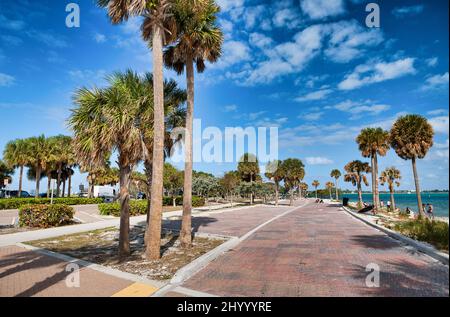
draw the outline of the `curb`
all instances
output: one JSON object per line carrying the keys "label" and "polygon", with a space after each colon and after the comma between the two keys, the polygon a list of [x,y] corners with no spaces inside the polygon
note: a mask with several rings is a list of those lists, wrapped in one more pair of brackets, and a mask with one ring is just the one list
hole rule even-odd
{"label": "curb", "polygon": [[449,255],[445,253],[439,251],[434,248],[423,243],[405,236],[399,233],[389,229],[385,227],[374,223],[363,218],[347,208],[342,206],[343,210],[347,212],[348,214],[370,226],[379,230],[391,237],[402,242],[435,259],[448,266],[449,264]]}

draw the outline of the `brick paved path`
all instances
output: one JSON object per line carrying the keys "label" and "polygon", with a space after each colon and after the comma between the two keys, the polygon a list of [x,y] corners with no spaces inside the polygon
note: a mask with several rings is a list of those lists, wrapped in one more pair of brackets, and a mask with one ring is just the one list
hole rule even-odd
{"label": "brick paved path", "polygon": [[[422,254],[414,254],[386,235],[360,222],[336,207],[312,204],[297,210],[276,220],[259,230],[233,250],[221,256],[181,286],[194,290],[222,296],[449,296],[449,272],[447,267]],[[366,266],[370,263],[376,263],[381,269],[379,288],[369,288],[364,285],[367,275]]]}
{"label": "brick paved path", "polygon": [[19,297],[40,296],[81,296],[85,297],[96,296],[111,296],[133,284],[133,282],[113,276],[85,267],[80,267],[80,287],[66,287],[66,278],[71,272],[66,270],[67,262],[35,252],[31,251],[15,246],[0,247],[0,297],[10,297],[15,296]]}

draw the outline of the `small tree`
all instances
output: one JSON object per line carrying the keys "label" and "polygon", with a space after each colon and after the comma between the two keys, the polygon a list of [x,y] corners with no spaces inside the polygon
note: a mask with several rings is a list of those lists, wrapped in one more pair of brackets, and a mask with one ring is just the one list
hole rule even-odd
{"label": "small tree", "polygon": [[391,210],[391,211],[395,211],[396,210],[394,194],[395,188],[394,190],[394,185],[398,186],[399,188],[400,184],[399,180],[401,179],[401,175],[399,170],[394,167],[389,167],[384,170],[381,174],[380,179],[380,184],[382,185],[387,184],[390,192]]}
{"label": "small tree", "polygon": [[318,197],[317,189],[320,185],[320,182],[318,180],[314,180],[312,183],[312,185],[315,189],[315,196],[317,200]]}
{"label": "small tree", "polygon": [[332,199],[332,190],[334,187],[334,183],[329,181],[330,182],[326,182],[326,185],[325,183],[327,189],[329,190],[329,196],[331,201]]}
{"label": "small tree", "polygon": [[336,196],[336,200],[339,200],[338,187],[338,180],[341,176],[341,172],[337,169],[333,169],[330,174],[330,176],[334,178],[335,180]]}
{"label": "small tree", "polygon": [[169,163],[165,163],[164,166],[164,172],[163,177],[164,187],[172,198],[172,203],[175,208],[176,205],[176,196],[183,186],[183,172],[177,170],[174,166]]}

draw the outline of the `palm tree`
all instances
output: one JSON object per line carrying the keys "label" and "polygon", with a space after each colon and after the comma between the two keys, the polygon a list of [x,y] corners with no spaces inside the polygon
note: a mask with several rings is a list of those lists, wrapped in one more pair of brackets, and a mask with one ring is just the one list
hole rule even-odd
{"label": "palm tree", "polygon": [[74,98],[77,108],[73,109],[69,123],[74,132],[74,139],[75,149],[80,159],[86,166],[100,168],[105,166],[105,162],[111,153],[116,150],[118,154],[120,192],[119,197],[121,209],[120,220],[119,249],[119,259],[122,259],[130,254],[129,233],[129,189],[132,171],[134,167],[143,156],[143,148],[140,131],[136,123],[136,116],[138,112],[140,100],[134,100],[133,95],[134,91],[132,86],[134,74],[128,73],[116,73],[108,77],[110,87],[103,89],[95,88],[91,90],[83,88],[76,92]]}
{"label": "palm tree", "polygon": [[423,159],[429,150],[433,145],[434,130],[427,120],[427,119],[419,115],[412,114],[400,117],[394,124],[390,133],[390,143],[398,156],[405,160],[412,160],[412,164],[416,191],[418,207],[419,212],[421,216],[425,215],[422,205],[421,194],[416,164],[416,159]]}
{"label": "palm tree", "polygon": [[338,189],[338,180],[341,176],[341,172],[337,169],[333,169],[330,174],[331,177],[335,178],[336,197],[336,200],[339,200]]}
{"label": "palm tree", "polygon": [[394,195],[394,186],[395,184],[398,188],[400,186],[400,182],[399,181],[401,178],[401,174],[399,170],[394,167],[391,167],[387,168],[381,173],[380,178],[380,184],[383,185],[387,183],[389,188],[390,194],[391,207],[391,211],[395,211],[396,209]]}
{"label": "palm tree", "polygon": [[308,190],[308,186],[309,187],[307,183],[303,182],[301,182],[299,186],[301,191],[301,193],[302,191],[305,198]]}
{"label": "palm tree", "polygon": [[56,194],[59,198],[61,195],[61,189],[60,189],[62,181],[62,175],[63,171],[73,156],[72,151],[72,138],[69,136],[60,135],[48,138],[52,145],[55,158],[57,175],[57,187]]}
{"label": "palm tree", "polygon": [[[254,155],[249,153],[245,153],[240,159],[238,163],[238,167],[237,169],[240,175],[242,180],[246,182],[250,182],[250,186],[253,186],[253,182],[260,172],[259,167],[258,158]],[[250,192],[250,204],[253,204],[254,200],[254,194],[253,189]]]}
{"label": "palm tree", "polygon": [[347,172],[344,176],[344,181],[350,182],[357,187],[358,195],[358,207],[361,208],[363,204],[362,193],[362,188],[361,184],[363,183],[368,186],[367,178],[365,174],[371,171],[369,164],[358,160],[356,160],[347,164],[343,169]]}
{"label": "palm tree", "polygon": [[185,160],[183,200],[183,211],[182,226],[180,234],[180,240],[183,247],[190,247],[191,241],[192,180],[193,153],[193,135],[194,93],[194,62],[196,66],[197,72],[202,73],[205,69],[205,61],[212,63],[216,62],[221,54],[221,49],[223,38],[222,32],[216,24],[216,16],[220,10],[213,0],[175,0],[172,11],[177,25],[177,38],[175,44],[169,47],[165,50],[164,57],[165,65],[181,75],[186,67],[187,97],[187,109],[185,143]]}
{"label": "palm tree", "polygon": [[278,160],[273,160],[275,161],[269,162],[266,166],[266,170],[265,175],[268,179],[272,180],[275,184],[275,205],[278,206],[279,194],[279,186],[280,182],[284,179],[285,175],[284,170],[282,167],[282,161]]}
{"label": "palm tree", "polygon": [[326,188],[328,188],[330,197],[330,200],[332,200],[332,190],[334,187],[334,183],[329,181],[330,182],[326,182]]}
{"label": "palm tree", "polygon": [[43,135],[36,137],[32,137],[26,140],[28,144],[29,155],[29,159],[28,164],[34,168],[35,174],[36,185],[35,190],[35,197],[38,198],[39,196],[40,184],[41,176],[42,172],[46,170],[47,166],[47,163],[52,161],[53,157],[52,146],[50,141]]}
{"label": "palm tree", "polygon": [[293,203],[294,195],[294,190],[300,183],[303,179],[305,175],[304,165],[302,161],[298,159],[289,158],[283,161],[281,166],[283,177],[285,183],[289,189],[290,193],[290,205],[294,204]]}
{"label": "palm tree", "polygon": [[6,180],[8,184],[9,183],[12,181],[12,177],[11,176],[14,172],[13,168],[12,168],[7,164],[0,160],[0,189],[6,186],[5,182]]}
{"label": "palm tree", "polygon": [[3,157],[5,162],[9,167],[14,168],[19,168],[19,180],[18,197],[21,197],[22,188],[23,174],[24,167],[28,164],[29,160],[29,154],[26,141],[22,139],[16,139],[16,140],[8,142],[3,153]]}
{"label": "palm tree", "polygon": [[153,144],[151,197],[149,227],[148,234],[146,234],[148,243],[145,253],[148,259],[159,259],[161,255],[160,252],[160,244],[162,212],[163,173],[164,155],[164,136],[165,132],[164,121],[164,91],[163,68],[163,45],[171,42],[175,39],[176,33],[176,26],[171,12],[172,0],[97,0],[98,4],[102,7],[107,7],[109,16],[113,24],[117,24],[127,20],[133,16],[142,16],[144,19],[141,27],[143,39],[150,42],[153,53],[153,72],[154,80],[153,89],[154,107],[153,118],[154,140]]}
{"label": "palm tree", "polygon": [[320,184],[318,180],[314,180],[312,183],[312,185],[315,189],[315,196],[317,200],[318,197],[317,189],[320,185]]}
{"label": "palm tree", "polygon": [[356,139],[363,157],[371,157],[372,188],[374,211],[375,213],[380,205],[378,183],[378,155],[385,156],[390,147],[389,142],[389,132],[384,130],[381,128],[367,128],[363,129]]}

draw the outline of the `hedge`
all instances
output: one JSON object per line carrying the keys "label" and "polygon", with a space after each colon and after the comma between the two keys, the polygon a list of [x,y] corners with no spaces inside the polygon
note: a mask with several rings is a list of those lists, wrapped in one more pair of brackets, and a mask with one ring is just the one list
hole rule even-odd
{"label": "hedge", "polygon": [[63,226],[72,222],[74,214],[74,209],[69,206],[61,204],[40,204],[36,205],[25,205],[20,207],[19,212],[19,224],[22,228],[23,226],[32,227],[38,227],[43,228]]}
{"label": "hedge", "polygon": [[[120,216],[120,202],[114,203],[107,203],[99,204],[98,208],[101,215],[111,215],[116,217]],[[147,208],[147,200],[130,200],[130,216],[142,215],[146,214]],[[192,207],[199,207],[204,206],[205,202],[204,198],[196,196],[192,196]],[[173,206],[173,201],[171,197],[163,197],[163,206]],[[182,197],[176,197],[176,204],[180,206],[182,205],[183,201]]]}
{"label": "hedge", "polygon": [[[5,209],[17,209],[24,205],[28,205],[30,204],[34,205],[41,204],[50,204],[51,200],[50,198],[4,198],[0,200],[0,210]],[[103,202],[103,198],[92,198],[70,197],[64,198],[54,198],[53,201],[54,204],[75,205],[98,204]]]}

